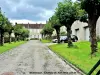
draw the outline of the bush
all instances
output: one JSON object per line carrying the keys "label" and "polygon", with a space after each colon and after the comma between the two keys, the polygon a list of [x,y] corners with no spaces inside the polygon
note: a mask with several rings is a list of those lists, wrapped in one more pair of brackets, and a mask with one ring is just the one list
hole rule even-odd
{"label": "bush", "polygon": [[32,38],[29,40],[39,40],[39,38]]}
{"label": "bush", "polygon": [[[9,37],[4,37],[4,43],[8,43],[9,41]],[[15,40],[15,38],[13,37],[11,37],[11,42],[14,42]],[[1,37],[0,39],[1,40]],[[0,42],[1,42],[2,41],[0,41]]]}

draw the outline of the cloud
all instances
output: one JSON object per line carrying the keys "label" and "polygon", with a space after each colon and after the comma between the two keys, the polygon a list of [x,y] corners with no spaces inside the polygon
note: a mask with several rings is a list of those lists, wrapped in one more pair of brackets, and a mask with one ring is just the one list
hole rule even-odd
{"label": "cloud", "polygon": [[52,16],[56,7],[58,2],[63,0],[0,0],[0,7],[1,7],[3,12],[5,12],[5,14],[9,19],[18,21],[21,20],[19,21],[25,20],[35,21],[33,22],[37,21],[35,22],[42,21],[42,22],[48,20],[50,16]]}
{"label": "cloud", "polygon": [[16,22],[19,23],[27,24],[30,23],[30,24],[35,23],[39,23],[37,24],[41,23],[44,24],[47,22],[45,21],[35,21],[23,19],[21,20],[11,20],[10,18],[10,21],[14,26]]}

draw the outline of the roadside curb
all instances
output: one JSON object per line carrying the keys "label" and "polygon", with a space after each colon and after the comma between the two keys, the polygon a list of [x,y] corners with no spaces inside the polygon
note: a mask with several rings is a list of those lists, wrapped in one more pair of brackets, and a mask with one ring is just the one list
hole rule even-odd
{"label": "roadside curb", "polygon": [[77,66],[76,67],[74,63],[73,65],[70,61],[66,60],[61,56],[55,52],[50,49],[49,46],[47,46],[50,50],[60,58],[67,64],[71,67],[76,71],[80,73],[82,75],[86,75],[86,73],[78,67]]}

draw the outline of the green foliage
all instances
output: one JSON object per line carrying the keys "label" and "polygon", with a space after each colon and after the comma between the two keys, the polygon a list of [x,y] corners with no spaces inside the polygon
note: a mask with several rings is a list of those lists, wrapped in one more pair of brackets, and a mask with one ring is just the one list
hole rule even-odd
{"label": "green foliage", "polygon": [[10,32],[11,33],[13,29],[13,27],[9,20],[8,21],[8,17],[7,19],[2,13],[0,9],[0,30],[3,32]]}
{"label": "green foliage", "polygon": [[87,12],[83,9],[81,9],[81,2],[80,4],[77,0],[75,3],[74,1],[74,5],[77,11],[77,19],[81,21],[82,22],[88,22],[88,16]]}
{"label": "green foliage", "polygon": [[29,40],[39,40],[39,38],[32,38]]}
{"label": "green foliage", "polygon": [[15,36],[17,39],[18,40],[24,40],[29,37],[29,30],[22,26],[23,25],[17,24],[14,26],[14,32]]}
{"label": "green foliage", "polygon": [[63,25],[59,22],[61,21],[58,19],[56,14],[54,14],[49,20],[49,21],[51,24],[51,25],[56,31],[58,42],[59,44],[60,42],[60,27]]}
{"label": "green foliage", "polygon": [[28,38],[29,36],[29,30],[23,27],[21,36],[24,38]]}
{"label": "green foliage", "polygon": [[60,36],[66,36],[68,34],[65,32],[60,32]]}
{"label": "green foliage", "polygon": [[78,11],[77,13],[78,7],[78,3],[74,4],[76,3],[74,3],[70,0],[64,0],[63,2],[59,2],[58,5],[58,6],[55,13],[56,14],[58,19],[59,19],[60,23],[66,27],[67,31],[68,41],[68,45],[69,47],[73,46],[71,39],[71,35],[72,31],[71,32],[71,27],[75,20],[76,21],[78,18]]}
{"label": "green foliage", "polygon": [[49,22],[46,24],[45,25],[43,29],[42,32],[43,33],[46,35],[50,35],[51,36],[54,30],[52,27],[50,22]]}
{"label": "green foliage", "polygon": [[61,26],[60,21],[57,17],[55,13],[49,20],[49,21],[54,29],[59,29],[62,25]]}
{"label": "green foliage", "polygon": [[[1,41],[0,39],[0,45],[2,45],[3,47],[4,43],[4,36],[5,32],[8,32],[10,34],[12,33],[12,29],[13,29],[11,24],[9,20],[2,14],[1,9],[0,12],[0,34],[1,38],[0,36]],[[10,37],[10,35],[8,36]]]}
{"label": "green foliage", "polygon": [[[1,37],[0,37],[0,45],[3,45],[4,44],[4,37],[6,36],[4,34],[7,34],[8,33],[9,34],[9,43],[11,43],[11,33],[14,31],[15,36],[17,36],[15,37],[16,39],[20,39],[20,38],[28,38],[29,37],[29,31],[26,29],[22,25],[17,24],[14,26],[10,23],[10,21],[8,20],[8,18],[6,18],[4,14],[3,15],[0,8],[0,35]],[[16,37],[17,37],[17,38]]]}
{"label": "green foliage", "polygon": [[14,32],[17,36],[18,35],[22,34],[23,31],[22,30],[23,26],[18,24],[17,23],[14,27]]}
{"label": "green foliage", "polygon": [[73,2],[70,0],[66,0],[63,2],[59,2],[58,4],[58,8],[56,10],[56,14],[58,18],[59,19],[61,24],[65,25],[67,27],[71,27],[72,23],[77,19],[77,11],[75,7]]}
{"label": "green foliage", "polygon": [[82,9],[84,9],[88,14],[95,15],[93,14],[97,15],[100,15],[100,0],[79,0],[81,1],[81,5]]}
{"label": "green foliage", "polygon": [[81,8],[85,10],[88,14],[88,23],[90,31],[90,37],[92,42],[91,43],[91,55],[93,55],[96,51],[97,53],[97,46],[96,33],[96,24],[98,19],[100,15],[100,0],[79,0],[81,4]]}
{"label": "green foliage", "polygon": [[6,23],[6,18],[2,13],[0,10],[0,31],[1,29],[3,33],[4,32],[7,24]]}
{"label": "green foliage", "polygon": [[13,26],[12,25],[8,19],[6,19],[6,24],[5,31],[11,34],[13,30]]}

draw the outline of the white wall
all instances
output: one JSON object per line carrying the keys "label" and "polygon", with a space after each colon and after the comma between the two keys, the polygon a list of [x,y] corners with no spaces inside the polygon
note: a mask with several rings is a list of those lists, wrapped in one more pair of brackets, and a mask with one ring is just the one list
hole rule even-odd
{"label": "white wall", "polygon": [[37,38],[41,39],[42,37],[42,35],[40,33],[42,29],[29,29],[30,33],[30,38]]}
{"label": "white wall", "polygon": [[97,22],[97,28],[96,26],[97,32],[96,31],[97,36],[99,36],[100,38],[100,16]]}
{"label": "white wall", "polygon": [[89,35],[90,37],[89,27],[85,27],[84,30],[85,31],[84,34],[84,40],[85,40],[89,41],[90,39]]}
{"label": "white wall", "polygon": [[84,36],[85,32],[84,27],[89,26],[87,25],[89,24],[78,21],[75,21],[72,26],[72,35],[76,35],[76,29],[80,29],[79,30],[77,35],[79,36],[77,36],[79,40],[86,40],[84,38],[85,34]]}
{"label": "white wall", "polygon": [[[78,36],[79,41],[82,41],[90,39],[89,38],[90,32],[89,33],[89,28],[85,29],[84,27],[89,26],[87,25],[89,24],[78,21],[75,21],[72,26],[72,34],[75,35],[76,35],[75,29],[79,29]],[[96,32],[97,36],[99,36],[100,38],[100,17],[97,22]]]}
{"label": "white wall", "polygon": [[[67,27],[63,26],[60,28],[60,32],[66,32],[66,28]],[[56,36],[56,30],[54,30],[52,36]]]}

